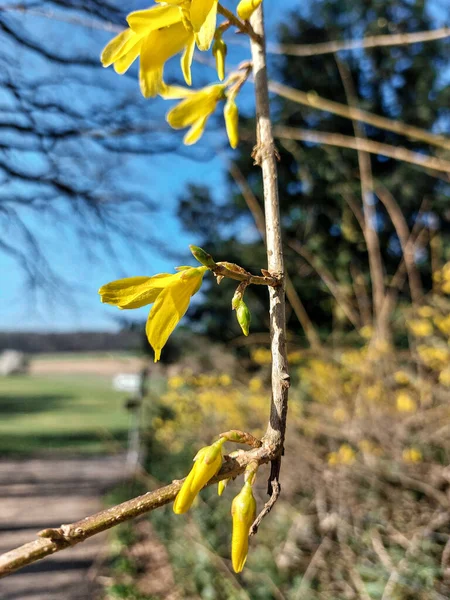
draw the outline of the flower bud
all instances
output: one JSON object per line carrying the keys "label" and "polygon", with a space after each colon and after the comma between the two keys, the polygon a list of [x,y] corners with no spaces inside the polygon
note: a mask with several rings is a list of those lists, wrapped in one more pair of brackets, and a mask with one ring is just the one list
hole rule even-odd
{"label": "flower bud", "polygon": [[243,300],[241,300],[238,305],[236,309],[236,314],[237,320],[245,336],[249,336],[249,328],[251,320],[251,314],[247,306]]}
{"label": "flower bud", "polygon": [[224,115],[227,135],[229,140],[230,146],[234,149],[236,148],[239,142],[239,115],[237,106],[235,102],[234,97],[229,96],[225,104],[224,109]]}
{"label": "flower bud", "polygon": [[222,496],[223,493],[230,480],[231,479],[226,479],[219,481],[218,486],[218,491],[217,489],[218,496]]}
{"label": "flower bud", "polygon": [[[227,478],[222,480],[218,482],[218,491],[217,489],[218,497],[222,495],[229,482],[231,478]],[[230,453],[228,457],[234,458],[240,454],[242,452],[239,450]],[[230,438],[225,435],[223,438],[230,442]],[[235,441],[237,440],[233,440],[231,441]]]}
{"label": "flower bud", "polygon": [[242,20],[249,20],[253,12],[258,8],[262,1],[263,0],[241,0],[237,7],[237,12],[239,16]]}
{"label": "flower bud", "polygon": [[189,247],[195,259],[203,265],[213,270],[216,266],[216,264],[211,255],[206,252],[206,251],[199,247],[194,245],[190,245]]}
{"label": "flower bud", "polygon": [[174,502],[173,509],[176,514],[181,514],[187,512],[191,506],[198,493],[220,469],[222,465],[222,448],[223,444],[226,440],[221,438],[211,445],[200,449],[194,459],[194,465],[185,480]]}
{"label": "flower bud", "polygon": [[213,55],[215,58],[217,74],[220,81],[223,81],[225,74],[225,61],[227,53],[227,46],[221,37],[217,37],[214,42],[212,50]]}
{"label": "flower bud", "polygon": [[247,558],[249,542],[249,530],[256,516],[256,502],[253,495],[251,483],[247,481],[244,485],[241,491],[233,500],[231,511],[233,524],[231,558],[232,556],[232,565],[235,572],[238,573],[242,571]]}

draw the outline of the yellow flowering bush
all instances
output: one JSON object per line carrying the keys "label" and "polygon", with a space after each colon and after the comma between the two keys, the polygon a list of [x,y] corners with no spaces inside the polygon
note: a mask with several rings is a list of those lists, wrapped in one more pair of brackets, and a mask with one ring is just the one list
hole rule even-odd
{"label": "yellow flowering bush", "polygon": [[[168,379],[168,389],[159,399],[160,405],[167,409],[165,419],[160,416],[153,417],[152,426],[156,440],[162,443],[173,452],[181,451],[186,444],[198,439],[204,439],[219,431],[231,430],[238,422],[243,429],[251,431],[257,437],[262,435],[266,416],[269,391],[263,388],[262,381],[256,386],[248,386],[232,381],[230,375],[223,373],[216,374],[208,373],[193,374],[188,371]],[[205,431],[205,423],[209,424]]]}

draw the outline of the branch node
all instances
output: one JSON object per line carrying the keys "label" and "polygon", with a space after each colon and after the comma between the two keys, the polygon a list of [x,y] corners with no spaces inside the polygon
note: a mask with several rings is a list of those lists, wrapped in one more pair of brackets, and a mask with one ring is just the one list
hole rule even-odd
{"label": "branch node", "polygon": [[253,158],[255,166],[261,166],[265,159],[271,158],[274,156],[279,162],[280,158],[280,155],[278,150],[273,142],[264,142],[259,141],[254,147],[252,151],[251,156]]}

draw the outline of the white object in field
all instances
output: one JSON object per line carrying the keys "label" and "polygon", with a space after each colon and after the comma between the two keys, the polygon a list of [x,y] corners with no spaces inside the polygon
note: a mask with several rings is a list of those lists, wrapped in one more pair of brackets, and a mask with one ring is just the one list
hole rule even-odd
{"label": "white object in field", "polygon": [[25,374],[28,369],[28,359],[24,353],[19,351],[7,349],[0,353],[0,376],[7,376],[19,374]]}
{"label": "white object in field", "polygon": [[114,376],[112,381],[113,389],[120,391],[136,394],[140,392],[142,378],[140,374],[121,373]]}

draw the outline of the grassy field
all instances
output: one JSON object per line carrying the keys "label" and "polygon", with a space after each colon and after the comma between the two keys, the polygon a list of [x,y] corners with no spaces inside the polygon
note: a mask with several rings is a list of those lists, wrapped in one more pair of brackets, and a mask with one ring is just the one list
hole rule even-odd
{"label": "grassy field", "polygon": [[90,375],[56,375],[38,376],[15,376],[0,379],[0,453],[31,454],[37,451],[62,451],[66,453],[88,453],[105,452],[124,447],[126,441],[129,416],[124,407],[125,393],[112,390],[110,378]]}

